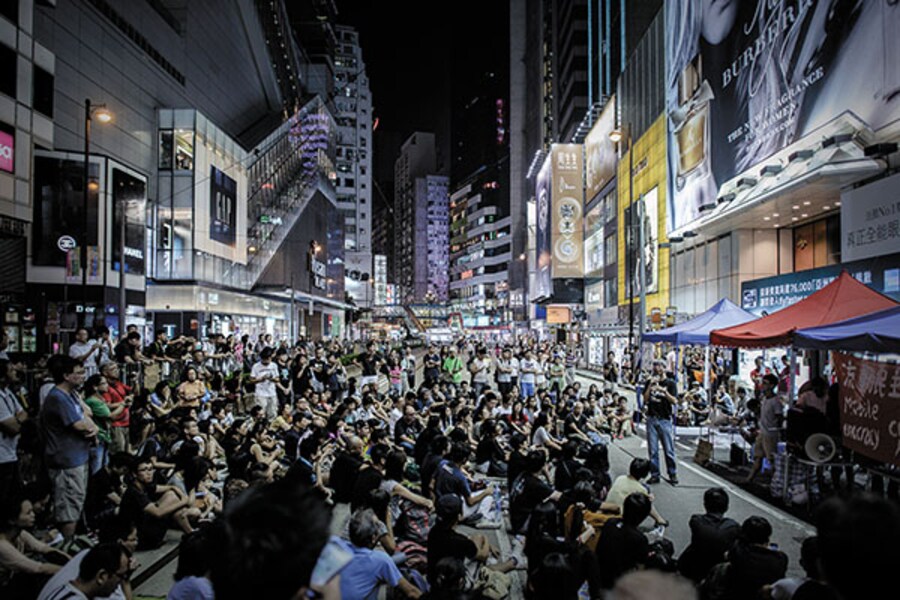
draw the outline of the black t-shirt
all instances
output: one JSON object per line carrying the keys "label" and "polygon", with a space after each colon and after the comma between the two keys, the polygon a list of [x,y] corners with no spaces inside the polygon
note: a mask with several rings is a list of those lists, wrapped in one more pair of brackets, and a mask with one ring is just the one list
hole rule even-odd
{"label": "black t-shirt", "polygon": [[475,456],[475,462],[479,464],[493,460],[498,461],[503,461],[504,457],[503,452],[495,439],[491,438],[483,438],[478,444]]}
{"label": "black t-shirt", "polygon": [[128,358],[134,359],[136,355],[136,348],[126,340],[122,340],[114,347],[114,354],[117,362],[122,363]]}
{"label": "black t-shirt", "polygon": [[326,362],[317,358],[312,358],[309,363],[309,372],[311,376],[324,385],[328,383],[327,366]]}
{"label": "black t-shirt", "polygon": [[383,475],[376,469],[370,466],[362,469],[359,472],[351,492],[351,509],[354,511],[364,506],[368,497],[370,491],[378,489],[383,481]]}
{"label": "black t-shirt", "polygon": [[377,364],[381,357],[376,353],[371,355],[367,354],[363,355],[360,359],[360,363],[362,371],[362,376],[369,377],[377,375]]}
{"label": "black t-shirt", "polygon": [[469,495],[468,485],[463,475],[460,474],[452,463],[447,462],[438,467],[435,476],[435,496],[439,498],[444,495],[449,494],[455,494],[462,498],[464,503]]}
{"label": "black t-shirt", "polygon": [[513,484],[518,476],[526,470],[527,457],[519,452],[515,451],[511,451],[507,466],[507,489],[512,489]]}
{"label": "black t-shirt", "polygon": [[154,517],[145,511],[145,507],[153,502],[155,494],[149,494],[133,484],[126,489],[119,507],[119,513],[124,519],[137,524],[139,543],[139,549],[153,549],[159,547],[164,539],[167,528],[166,520]]}
{"label": "black t-shirt", "polygon": [[420,469],[421,488],[425,497],[430,497],[430,492],[431,484],[434,478],[437,469],[440,463],[443,459],[443,455],[430,453],[425,456]]}
{"label": "black t-shirt", "polygon": [[531,473],[524,473],[514,483],[510,495],[510,520],[514,531],[521,531],[534,508],[552,494],[554,490],[541,479]]}
{"label": "black t-shirt", "polygon": [[583,412],[579,417],[572,412],[565,420],[564,430],[567,436],[576,434],[576,426],[581,433],[584,434],[587,419]]}
{"label": "black t-shirt", "polygon": [[394,431],[395,437],[395,443],[399,444],[401,441],[401,436],[406,436],[415,440],[420,430],[420,426],[418,422],[414,420],[411,422],[407,422],[405,416],[404,418],[399,419],[395,425]]}
{"label": "black t-shirt", "polygon": [[554,475],[554,486],[556,490],[565,491],[571,489],[576,482],[575,474],[581,466],[581,463],[574,459],[563,459],[558,462]]}
{"label": "black t-shirt", "polygon": [[422,432],[416,439],[413,455],[415,462],[421,466],[425,458],[429,453],[429,448],[432,441],[435,437],[441,433],[439,429],[433,428],[425,428]]}
{"label": "black t-shirt", "polygon": [[597,562],[599,563],[601,584],[604,589],[610,589],[621,575],[645,563],[649,553],[649,544],[645,535],[636,528],[628,526],[620,519],[611,519],[604,524],[596,549]]}
{"label": "black t-shirt", "polygon": [[428,535],[427,546],[428,577],[431,584],[435,585],[435,567],[440,560],[447,557],[457,558],[462,560],[475,558],[478,549],[473,541],[442,523],[439,522],[433,526]]}
{"label": "black t-shirt", "polygon": [[[649,395],[646,409],[648,417],[654,417],[662,419],[672,419],[672,406],[662,389],[651,387],[652,383],[648,380],[645,385],[649,390]],[[667,376],[660,381],[660,386],[666,390],[674,397],[677,397],[677,387],[674,380]]]}
{"label": "black t-shirt", "polygon": [[[424,361],[425,366],[423,374],[426,379],[437,379],[439,375],[439,370],[441,362],[440,356],[436,354],[425,354]],[[437,364],[437,366],[432,367],[428,366],[429,361]]]}
{"label": "black t-shirt", "polygon": [[363,463],[360,457],[342,451],[335,459],[330,472],[329,479],[329,485],[334,491],[333,501],[337,503],[350,503],[355,484],[357,480],[360,469]]}

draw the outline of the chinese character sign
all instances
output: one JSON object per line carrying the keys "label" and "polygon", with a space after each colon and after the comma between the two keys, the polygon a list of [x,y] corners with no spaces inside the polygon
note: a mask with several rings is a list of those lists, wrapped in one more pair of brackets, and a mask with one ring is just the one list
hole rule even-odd
{"label": "chinese character sign", "polygon": [[859,453],[879,461],[900,466],[900,365],[883,363],[855,358],[851,355],[836,354],[834,359],[840,387],[840,421],[843,445]]}
{"label": "chinese character sign", "polygon": [[552,167],[552,201],[551,218],[552,278],[583,278],[583,150],[581,145],[569,144],[553,144],[551,153]]}

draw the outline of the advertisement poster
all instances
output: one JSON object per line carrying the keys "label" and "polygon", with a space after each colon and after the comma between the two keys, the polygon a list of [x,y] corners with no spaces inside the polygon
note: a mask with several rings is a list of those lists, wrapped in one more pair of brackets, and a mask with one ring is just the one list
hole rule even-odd
{"label": "advertisement poster", "polygon": [[237,187],[236,181],[215,167],[210,166],[210,239],[229,246],[234,247],[236,242],[236,209]]}
{"label": "advertisement poster", "polygon": [[132,274],[143,275],[145,271],[144,249],[145,245],[145,226],[146,182],[141,179],[113,166],[112,171],[112,188],[114,219],[112,236],[113,244],[111,251],[114,268],[118,270],[121,241],[120,240],[123,210],[125,217],[125,264],[126,272]]}
{"label": "advertisement poster", "polygon": [[553,144],[551,152],[552,176],[551,197],[551,215],[550,219],[552,256],[552,279],[579,278],[584,276],[583,223],[583,150],[581,145],[573,144]]}
{"label": "advertisement poster", "polygon": [[891,253],[900,248],[900,174],[896,174],[861,187],[842,192],[841,216],[841,261],[849,261],[863,259]]}
{"label": "advertisement poster", "polygon": [[900,365],[866,360],[842,353],[834,353],[833,357],[840,386],[840,422],[843,444],[847,448],[881,462],[900,466],[900,429],[897,425],[900,421]]}
{"label": "advertisement poster", "polygon": [[[630,275],[626,274],[626,285],[630,286],[629,277],[633,278],[634,297],[640,296],[642,280],[640,272],[643,268],[643,282],[647,286],[646,293],[653,293],[659,290],[659,268],[658,245],[659,240],[658,193],[658,188],[654,188],[632,205],[625,208],[624,214],[626,228],[626,272],[631,269]],[[636,249],[639,244],[641,248],[641,261],[637,259]],[[626,295],[630,293],[631,287],[626,287]]]}
{"label": "advertisement poster", "polygon": [[551,182],[552,170],[551,163],[553,157],[551,153],[545,161],[536,179],[535,197],[536,201],[536,259],[534,299],[547,298],[552,294],[551,274],[551,219],[550,215],[551,205]]}
{"label": "advertisement poster", "polygon": [[585,214],[585,230],[586,236],[584,240],[585,277],[602,277],[605,264],[604,248],[605,242],[605,230],[604,225],[606,221],[605,206],[602,202]]}
{"label": "advertisement poster", "polygon": [[589,203],[614,176],[617,162],[616,147],[609,136],[615,127],[616,111],[615,95],[609,99],[594,126],[585,138],[585,172],[586,182],[585,199]]}
{"label": "advertisement poster", "polygon": [[668,231],[683,228],[699,217],[699,206],[715,202],[721,185],[849,110],[876,131],[900,118],[900,3],[890,0],[834,2],[829,0],[747,0],[735,1],[681,0],[666,3],[666,105],[669,159]]}
{"label": "advertisement poster", "polygon": [[839,276],[842,270],[847,270],[851,276],[871,288],[900,302],[900,253],[870,259],[850,262],[783,275],[743,282],[741,286],[741,307],[761,317],[791,305],[803,299],[826,286]]}
{"label": "advertisement poster", "polygon": [[[56,240],[65,235],[73,236],[80,247],[84,243],[79,234],[84,230],[84,161],[67,160],[56,156],[44,156],[36,154],[34,158],[34,176],[33,195],[34,217],[32,224],[32,263],[37,266],[67,267],[66,255],[59,251],[55,243],[48,243],[48,240]],[[88,241],[91,246],[97,245],[98,201],[99,185],[89,185],[88,190]],[[98,181],[100,171],[98,163],[91,161],[89,178],[93,182]]]}

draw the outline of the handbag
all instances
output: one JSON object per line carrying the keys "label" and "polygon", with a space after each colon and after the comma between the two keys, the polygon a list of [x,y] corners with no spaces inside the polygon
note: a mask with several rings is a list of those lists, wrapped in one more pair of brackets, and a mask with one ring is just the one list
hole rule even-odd
{"label": "handbag", "polygon": [[709,440],[701,439],[699,441],[693,458],[694,462],[702,466],[707,464],[712,459],[713,451],[713,444]]}

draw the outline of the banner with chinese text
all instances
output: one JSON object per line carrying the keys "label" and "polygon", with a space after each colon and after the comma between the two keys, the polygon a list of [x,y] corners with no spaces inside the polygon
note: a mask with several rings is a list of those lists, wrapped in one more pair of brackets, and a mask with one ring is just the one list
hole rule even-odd
{"label": "banner with chinese text", "polygon": [[884,363],[856,358],[850,355],[835,353],[834,360],[840,388],[840,422],[844,446],[866,456],[888,464],[900,465],[900,365]]}

